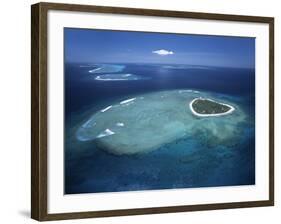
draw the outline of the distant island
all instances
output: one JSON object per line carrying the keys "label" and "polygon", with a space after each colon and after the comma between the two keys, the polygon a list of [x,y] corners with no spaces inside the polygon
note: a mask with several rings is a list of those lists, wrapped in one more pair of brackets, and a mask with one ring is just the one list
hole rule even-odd
{"label": "distant island", "polygon": [[201,98],[196,98],[191,101],[190,104],[190,109],[194,115],[201,117],[218,116],[226,115],[231,113],[235,110],[233,106],[226,104],[217,102],[211,99],[206,98],[202,98],[200,97]]}

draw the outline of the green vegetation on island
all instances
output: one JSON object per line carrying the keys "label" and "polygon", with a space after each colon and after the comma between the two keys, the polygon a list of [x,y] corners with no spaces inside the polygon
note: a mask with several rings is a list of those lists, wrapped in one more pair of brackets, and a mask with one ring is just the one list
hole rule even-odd
{"label": "green vegetation on island", "polygon": [[232,108],[229,106],[225,104],[218,103],[212,100],[200,98],[193,100],[192,107],[193,109],[196,113],[205,115],[216,114],[223,114],[229,112]]}

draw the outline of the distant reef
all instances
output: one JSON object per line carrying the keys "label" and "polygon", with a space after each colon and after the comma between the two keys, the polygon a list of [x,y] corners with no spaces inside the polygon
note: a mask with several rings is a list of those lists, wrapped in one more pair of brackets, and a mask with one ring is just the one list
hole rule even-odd
{"label": "distant reef", "polygon": [[91,66],[95,68],[91,68],[93,69],[89,70],[89,73],[97,74],[102,73],[108,73],[121,72],[125,67],[125,65],[111,64],[95,64]]}

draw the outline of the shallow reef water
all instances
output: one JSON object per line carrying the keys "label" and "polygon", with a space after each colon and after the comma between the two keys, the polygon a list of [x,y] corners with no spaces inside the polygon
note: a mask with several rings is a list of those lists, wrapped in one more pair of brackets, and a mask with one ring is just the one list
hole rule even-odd
{"label": "shallow reef water", "polygon": [[[95,113],[81,125],[76,134],[78,140],[83,141],[91,141],[103,150],[117,155],[128,154],[143,153],[156,150],[163,145],[168,144],[174,141],[187,138],[194,138],[195,135],[206,134],[205,142],[210,143],[212,142],[228,144],[240,136],[243,130],[239,128],[239,124],[245,122],[246,117],[243,111],[235,103],[223,98],[218,94],[214,94],[190,90],[172,90],[170,91],[163,91],[134,96],[128,99],[122,99],[120,102],[109,105]],[[222,103],[227,103],[231,105],[235,108],[234,112],[223,116],[200,118],[194,115],[189,108],[189,104],[193,99],[198,97],[211,98]]]}
{"label": "shallow reef water", "polygon": [[144,80],[148,80],[151,78],[147,77],[144,77],[139,75],[128,73],[121,73],[126,67],[125,65],[111,64],[94,64],[88,72],[92,74],[95,81],[110,81],[108,82],[117,81],[131,81]]}
{"label": "shallow reef water", "polygon": [[92,68],[93,69],[89,70],[89,73],[97,74],[104,73],[118,72],[122,71],[125,67],[124,65],[110,64],[94,64],[93,66],[92,64]]}

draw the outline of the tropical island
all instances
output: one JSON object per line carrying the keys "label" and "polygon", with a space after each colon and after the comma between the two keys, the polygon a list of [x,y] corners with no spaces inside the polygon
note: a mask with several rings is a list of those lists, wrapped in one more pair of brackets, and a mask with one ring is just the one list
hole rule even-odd
{"label": "tropical island", "polygon": [[215,101],[211,99],[205,98],[199,97],[201,98],[196,98],[191,101],[190,104],[190,109],[193,114],[200,117],[219,116],[226,115],[231,113],[236,109],[232,106],[224,103],[220,103]]}
{"label": "tropical island", "polygon": [[[82,141],[92,141],[99,148],[115,155],[126,155],[144,153],[159,149],[160,147],[185,138],[193,138],[200,133],[208,133],[205,142],[214,142],[218,144],[240,136],[241,132],[237,131],[237,123],[245,120],[245,115],[235,103],[233,106],[226,104],[227,99],[219,94],[212,94],[205,92],[188,89],[160,91],[136,95],[132,95],[125,98],[121,98],[117,101],[109,101],[108,104],[103,104],[98,111],[95,109],[93,114],[81,122],[81,126],[77,129],[76,136],[77,140]],[[239,113],[235,113],[231,116],[221,116],[232,112],[235,109]],[[197,119],[197,116],[203,117],[212,116],[210,119]],[[186,102],[191,102],[190,107],[192,114],[187,108]],[[220,116],[220,119],[211,119],[215,116]]]}

